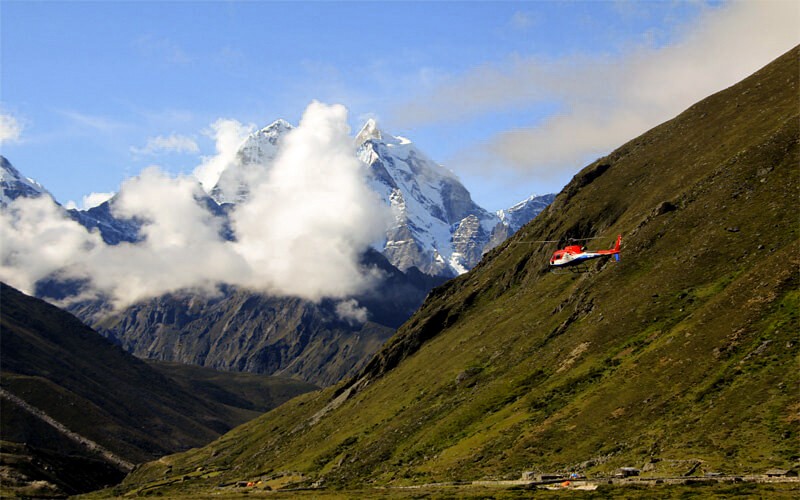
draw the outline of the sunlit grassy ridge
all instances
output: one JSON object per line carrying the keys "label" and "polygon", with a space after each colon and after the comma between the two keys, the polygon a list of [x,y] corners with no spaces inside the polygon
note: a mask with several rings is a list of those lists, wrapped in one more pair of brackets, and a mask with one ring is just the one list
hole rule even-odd
{"label": "sunlit grassy ridge", "polygon": [[[345,488],[518,477],[523,470],[578,471],[592,475],[610,474],[618,466],[635,466],[652,475],[716,472],[745,473],[795,465],[798,460],[798,322],[798,163],[798,52],[796,48],[744,81],[697,104],[673,119],[601,158],[579,173],[544,213],[489,255],[471,272],[435,289],[421,308],[354,379],[335,388],[303,396],[231,432],[208,446],[145,465],[129,476],[119,491],[174,493],[208,491],[233,481],[275,478],[289,471],[304,475],[299,484]],[[623,234],[622,262],[596,262],[587,274],[550,274],[547,259],[558,246],[538,241],[598,238],[584,243],[589,247],[606,247]]]}

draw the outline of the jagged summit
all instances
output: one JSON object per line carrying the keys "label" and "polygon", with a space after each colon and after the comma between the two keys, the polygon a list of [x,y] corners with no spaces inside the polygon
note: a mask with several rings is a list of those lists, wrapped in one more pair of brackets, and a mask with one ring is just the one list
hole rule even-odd
{"label": "jagged summit", "polygon": [[274,160],[280,142],[285,135],[294,128],[291,124],[282,119],[278,119],[271,124],[252,134],[244,141],[238,153],[238,159],[244,164],[262,163],[266,160]]}
{"label": "jagged summit", "polygon": [[267,130],[277,130],[281,129],[290,130],[294,127],[287,121],[285,119],[279,118],[269,125],[263,128],[262,131]]}
{"label": "jagged summit", "polygon": [[223,170],[216,184],[211,190],[209,194],[220,205],[227,203],[239,203],[247,199],[253,178],[257,177],[262,169],[268,168],[277,156],[283,137],[295,127],[283,119],[278,119],[269,125],[249,135],[241,145],[236,156],[236,161]]}
{"label": "jagged summit", "polygon": [[542,211],[554,200],[555,194],[537,195],[534,194],[509,208],[498,210],[496,213],[500,220],[514,232],[518,230]]}
{"label": "jagged summit", "polygon": [[355,144],[359,146],[363,145],[366,141],[371,140],[376,140],[380,141],[382,138],[382,133],[377,124],[376,120],[369,118],[360,131],[356,136],[355,140]]}
{"label": "jagged summit", "polygon": [[0,155],[0,206],[5,206],[13,200],[22,197],[38,197],[44,195],[52,196],[43,186],[34,180],[24,176],[4,157]]}

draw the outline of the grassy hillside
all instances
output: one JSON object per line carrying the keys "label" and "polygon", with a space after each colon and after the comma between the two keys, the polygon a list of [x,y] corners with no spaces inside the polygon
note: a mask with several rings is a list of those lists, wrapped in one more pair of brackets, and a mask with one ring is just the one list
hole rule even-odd
{"label": "grassy hillside", "polygon": [[156,370],[107,341],[69,314],[40,300],[27,296],[4,284],[0,284],[0,365],[2,464],[20,473],[8,477],[0,476],[4,487],[25,484],[37,479],[51,482],[62,494],[86,491],[119,481],[133,464],[153,459],[165,454],[206,444],[224,432],[299,394],[314,389],[310,384],[255,375],[223,374],[212,370],[163,366]]}
{"label": "grassy hillside", "polygon": [[[798,50],[794,49],[743,82],[699,102],[674,119],[629,142],[580,171],[544,213],[484,259],[476,269],[435,289],[421,308],[354,379],[335,388],[305,395],[236,429],[206,447],[146,464],[128,477],[119,490],[177,494],[207,493],[221,484],[260,479],[273,488],[289,482],[335,489],[483,479],[517,479],[522,471],[577,471],[592,475],[609,474],[619,466],[638,466],[648,475],[762,472],[769,467],[794,467],[800,459],[798,372],[800,296],[797,271],[800,260],[797,207],[799,190]],[[588,247],[607,248],[619,233],[623,235],[622,262],[595,262],[586,274],[551,274],[547,266],[550,254],[573,238],[599,238],[585,242]]]}

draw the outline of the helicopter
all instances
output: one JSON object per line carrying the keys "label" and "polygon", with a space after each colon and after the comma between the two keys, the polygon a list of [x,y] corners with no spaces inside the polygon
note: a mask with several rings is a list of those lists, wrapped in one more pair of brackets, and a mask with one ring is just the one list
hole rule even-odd
{"label": "helicopter", "polygon": [[570,245],[554,252],[550,260],[550,265],[552,269],[563,268],[577,268],[582,264],[591,259],[610,256],[613,255],[616,261],[620,260],[621,235],[618,235],[616,243],[612,249],[606,250],[588,251],[583,247],[579,245]]}

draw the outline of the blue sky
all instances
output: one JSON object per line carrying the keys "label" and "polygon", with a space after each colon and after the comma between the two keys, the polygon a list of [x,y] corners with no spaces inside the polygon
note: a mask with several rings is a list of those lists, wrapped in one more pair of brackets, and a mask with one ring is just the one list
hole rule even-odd
{"label": "blue sky", "polygon": [[262,127],[281,117],[295,125],[311,100],[346,105],[354,135],[366,119],[374,116],[385,131],[412,139],[424,153],[457,173],[478,203],[492,210],[507,207],[530,194],[557,191],[583,166],[711,93],[733,84],[798,43],[799,6],[792,2],[318,2],[27,2],[3,0],[0,4],[0,105],[2,152],[19,170],[46,186],[60,202],[77,201],[92,192],[116,191],[122,181],[154,163],[171,173],[189,173],[216,150],[209,126],[222,118]]}

